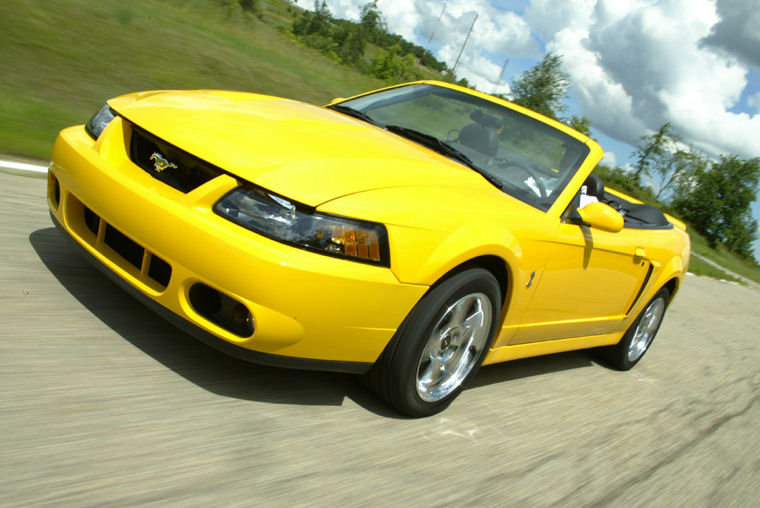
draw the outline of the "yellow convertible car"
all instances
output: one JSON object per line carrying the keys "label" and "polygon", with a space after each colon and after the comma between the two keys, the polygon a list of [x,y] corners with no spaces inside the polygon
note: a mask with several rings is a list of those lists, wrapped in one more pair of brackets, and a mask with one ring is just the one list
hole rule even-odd
{"label": "yellow convertible car", "polygon": [[113,98],[84,125],[63,129],[56,142],[49,171],[48,202],[53,221],[97,267],[160,314],[204,341],[237,357],[278,366],[363,373],[374,392],[405,415],[431,415],[445,408],[484,364],[584,348],[598,348],[610,366],[629,370],[647,350],[688,266],[689,240],[684,224],[652,207],[609,189],[591,172],[604,154],[596,142],[564,125],[503,100],[444,82],[423,81],[382,89],[320,107],[276,97],[229,91],[150,91]]}

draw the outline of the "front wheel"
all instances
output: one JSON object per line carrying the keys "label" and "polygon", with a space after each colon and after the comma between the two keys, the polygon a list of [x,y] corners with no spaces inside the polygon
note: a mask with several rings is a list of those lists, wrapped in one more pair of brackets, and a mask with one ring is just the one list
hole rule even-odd
{"label": "front wheel", "polygon": [[474,268],[456,274],[434,287],[414,308],[396,333],[386,349],[368,374],[369,385],[375,393],[401,412],[410,416],[428,416],[443,410],[462,390],[466,382],[474,376],[482,362],[495,334],[501,309],[500,288],[492,273],[480,268]]}
{"label": "front wheel", "polygon": [[601,349],[600,354],[605,363],[619,370],[630,370],[643,356],[650,346],[661,324],[668,303],[669,293],[668,288],[662,288],[645,307],[617,345]]}

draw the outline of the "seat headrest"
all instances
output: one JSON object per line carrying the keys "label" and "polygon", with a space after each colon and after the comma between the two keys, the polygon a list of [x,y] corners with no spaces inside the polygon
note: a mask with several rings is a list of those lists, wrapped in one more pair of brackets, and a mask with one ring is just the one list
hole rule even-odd
{"label": "seat headrest", "polygon": [[458,138],[459,142],[487,156],[494,157],[497,155],[499,146],[499,139],[498,135],[494,130],[486,128],[477,124],[473,123],[467,125],[461,129]]}
{"label": "seat headrest", "polygon": [[584,183],[584,185],[586,188],[586,194],[589,195],[594,196],[601,200],[604,196],[604,185],[602,180],[598,176],[594,174],[590,174]]}

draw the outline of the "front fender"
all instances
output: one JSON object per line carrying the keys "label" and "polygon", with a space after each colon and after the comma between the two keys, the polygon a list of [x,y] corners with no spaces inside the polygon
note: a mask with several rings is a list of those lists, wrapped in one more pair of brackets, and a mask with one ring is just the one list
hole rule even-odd
{"label": "front fender", "polygon": [[393,226],[389,232],[395,243],[406,245],[406,255],[397,257],[398,261],[392,268],[399,280],[406,283],[432,285],[447,273],[458,266],[477,257],[490,255],[501,258],[506,264],[512,276],[521,279],[525,275],[513,267],[520,267],[523,253],[518,240],[512,232],[503,226],[492,222],[478,221],[460,225],[455,231],[424,231],[414,228]]}
{"label": "front fender", "polygon": [[686,232],[678,228],[674,228],[668,231],[668,236],[665,238],[661,248],[654,251],[657,257],[663,260],[661,269],[657,271],[652,285],[653,291],[657,291],[673,279],[677,279],[678,283],[671,294],[671,299],[680,285],[688,268],[691,249],[691,244],[689,236]]}
{"label": "front fender", "polygon": [[506,195],[483,180],[476,180],[480,188],[454,188],[441,185],[437,186],[378,189],[342,197],[320,206],[320,210],[341,215],[380,222],[386,225],[390,245],[391,269],[400,282],[430,286],[457,266],[480,256],[494,256],[504,261],[511,278],[510,284],[527,283],[533,271],[537,281],[548,254],[549,244],[545,241],[555,233],[559,221],[542,212]]}
{"label": "front fender", "polygon": [[679,286],[687,268],[680,255],[675,256],[662,268],[651,286],[653,292],[656,292],[674,278],[678,279],[678,283],[670,296],[672,298]]}

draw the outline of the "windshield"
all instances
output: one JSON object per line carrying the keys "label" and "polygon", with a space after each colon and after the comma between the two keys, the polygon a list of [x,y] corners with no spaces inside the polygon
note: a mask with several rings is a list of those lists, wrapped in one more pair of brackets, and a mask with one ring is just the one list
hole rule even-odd
{"label": "windshield", "polygon": [[428,83],[405,86],[375,93],[335,105],[335,109],[369,121],[424,145],[457,161],[473,168],[506,193],[544,211],[548,210],[588,154],[588,147],[583,143],[546,124],[503,106],[469,94]]}

